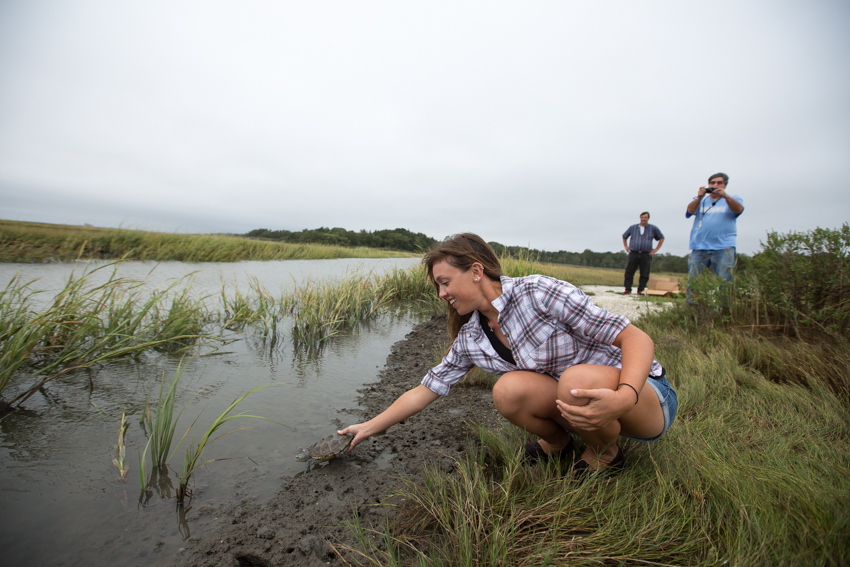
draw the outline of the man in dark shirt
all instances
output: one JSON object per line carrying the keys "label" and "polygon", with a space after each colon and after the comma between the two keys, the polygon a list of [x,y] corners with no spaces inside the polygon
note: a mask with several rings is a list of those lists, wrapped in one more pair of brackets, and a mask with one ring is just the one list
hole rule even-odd
{"label": "man in dark shirt", "polygon": [[[647,211],[640,214],[640,223],[630,226],[623,234],[623,246],[629,255],[625,275],[625,294],[630,294],[632,287],[635,272],[639,267],[640,273],[638,288],[638,294],[642,293],[648,282],[652,257],[661,247],[664,241],[664,234],[655,226],[648,223],[650,216]],[[658,244],[653,249],[653,240],[658,240]]]}

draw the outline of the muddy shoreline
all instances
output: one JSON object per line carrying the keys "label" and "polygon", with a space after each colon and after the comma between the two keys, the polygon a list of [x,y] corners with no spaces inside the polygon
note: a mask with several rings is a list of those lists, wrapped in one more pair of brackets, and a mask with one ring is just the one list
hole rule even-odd
{"label": "muddy shoreline", "polygon": [[[324,464],[310,466],[294,477],[283,477],[280,490],[265,504],[257,504],[246,500],[216,507],[202,505],[188,515],[195,520],[204,534],[191,538],[178,553],[173,564],[181,567],[244,566],[280,566],[343,565],[357,557],[347,549],[356,546],[345,523],[352,521],[355,509],[362,524],[380,529],[395,512],[391,496],[402,483],[401,478],[420,479],[426,466],[449,470],[470,442],[471,429],[466,423],[477,422],[495,426],[504,421],[493,406],[490,390],[481,388],[456,386],[449,397],[438,400],[423,411],[379,436],[367,440],[350,453]],[[402,393],[418,384],[448,343],[445,318],[437,317],[416,326],[404,339],[395,344],[375,383],[367,384],[361,389],[358,401],[363,409],[340,409],[338,426],[371,418],[384,409]]]}

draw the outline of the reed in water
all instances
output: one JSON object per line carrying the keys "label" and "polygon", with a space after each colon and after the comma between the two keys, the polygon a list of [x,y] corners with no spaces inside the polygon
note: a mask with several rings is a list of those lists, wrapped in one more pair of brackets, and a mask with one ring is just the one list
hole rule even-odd
{"label": "reed in water", "polygon": [[[143,291],[139,283],[117,277],[114,270],[105,283],[93,284],[90,277],[98,270],[107,270],[114,266],[107,265],[79,276],[72,275],[64,288],[40,310],[34,307],[37,294],[29,282],[22,281],[20,277],[14,277],[0,293],[0,395],[8,405],[20,404],[50,382],[71,372],[87,369],[96,364],[114,360],[139,357],[144,351],[155,350],[171,353],[181,353],[203,342],[217,340],[202,330],[211,317],[203,302],[175,283],[163,290]],[[5,396],[13,385],[16,391],[9,397]]]}

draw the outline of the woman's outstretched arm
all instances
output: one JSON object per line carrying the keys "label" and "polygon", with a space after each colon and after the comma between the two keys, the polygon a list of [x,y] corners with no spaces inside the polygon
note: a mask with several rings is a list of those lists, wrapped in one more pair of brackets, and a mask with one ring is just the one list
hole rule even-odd
{"label": "woman's outstretched arm", "polygon": [[353,424],[337,432],[341,434],[355,434],[349,450],[353,449],[356,445],[375,434],[381,432],[421,411],[440,396],[422,384],[404,393],[383,412],[369,421],[359,424]]}

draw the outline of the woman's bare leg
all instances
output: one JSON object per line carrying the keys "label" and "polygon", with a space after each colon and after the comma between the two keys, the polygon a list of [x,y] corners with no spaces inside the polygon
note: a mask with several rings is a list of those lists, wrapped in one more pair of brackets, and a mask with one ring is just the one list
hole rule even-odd
{"label": "woman's bare leg", "polygon": [[493,388],[493,397],[496,408],[508,421],[540,437],[542,446],[550,455],[565,446],[569,441],[568,431],[574,431],[587,443],[582,458],[594,468],[604,468],[616,455],[618,450],[617,437],[621,434],[639,438],[653,438],[663,431],[664,419],[659,400],[653,388],[646,384],[642,390],[639,401],[634,408],[604,429],[591,431],[583,430],[570,424],[561,414],[555,403],[556,398],[568,404],[582,406],[590,401],[586,398],[575,398],[569,392],[574,389],[591,389],[604,388],[615,390],[619,382],[620,369],[599,365],[578,365],[564,371],[559,382],[547,375],[526,371],[517,371],[504,374]]}
{"label": "woman's bare leg", "polygon": [[562,417],[555,403],[558,392],[558,382],[549,375],[526,371],[515,371],[504,374],[493,387],[493,398],[496,409],[510,422],[541,438],[541,446],[547,453],[552,454],[564,447],[570,440],[570,436],[565,429],[570,429],[568,422]]}
{"label": "woman's bare leg", "polygon": [[[652,438],[660,434],[664,425],[663,413],[655,389],[646,384],[641,392],[638,403],[627,413],[603,429],[589,431],[570,425],[571,429],[584,439],[586,447],[581,457],[594,469],[604,468],[618,453],[617,437],[621,434],[639,438]],[[620,369],[601,365],[576,365],[566,370],[558,383],[557,392],[558,399],[570,405],[583,406],[589,403],[590,399],[573,397],[570,392],[574,389],[596,389],[603,388],[615,390],[619,383]]]}

